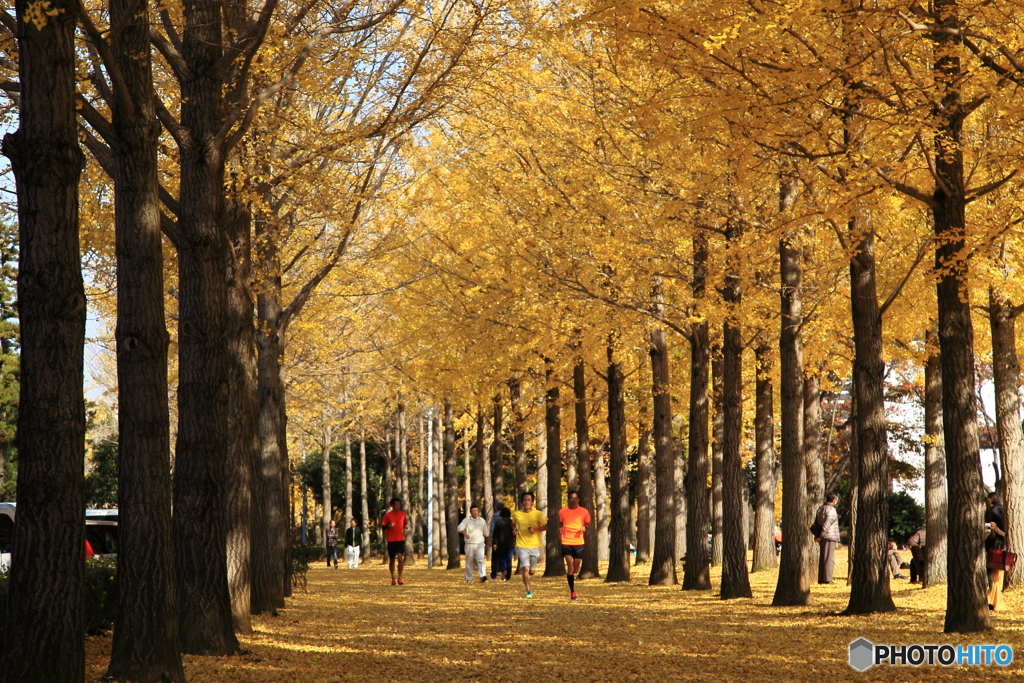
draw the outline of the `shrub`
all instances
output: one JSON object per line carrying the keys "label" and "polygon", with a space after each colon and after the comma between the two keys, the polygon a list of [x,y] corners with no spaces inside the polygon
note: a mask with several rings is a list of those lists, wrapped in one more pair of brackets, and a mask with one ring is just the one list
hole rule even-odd
{"label": "shrub", "polygon": [[291,551],[292,565],[292,584],[293,588],[301,588],[304,592],[306,588],[306,574],[311,563],[317,562],[326,556],[326,550],[324,546],[320,545],[306,545],[298,543],[292,545]]}
{"label": "shrub", "polygon": [[114,622],[116,611],[117,595],[116,572],[117,574],[116,559],[93,559],[86,562],[85,585],[85,631],[91,635],[97,635],[110,629]]}
{"label": "shrub", "polygon": [[[92,635],[98,635],[110,629],[114,623],[117,599],[116,572],[116,561],[112,559],[95,559],[86,561],[84,595],[85,623],[85,633]],[[9,575],[5,572],[0,575],[0,645],[4,640],[7,617],[6,613]]]}

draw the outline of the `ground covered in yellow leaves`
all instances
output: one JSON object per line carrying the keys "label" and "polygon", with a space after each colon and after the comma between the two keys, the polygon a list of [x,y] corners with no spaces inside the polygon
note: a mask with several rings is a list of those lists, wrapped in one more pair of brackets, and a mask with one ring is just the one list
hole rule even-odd
{"label": "ground covered in yellow leaves", "polygon": [[[932,680],[995,681],[1024,680],[1024,591],[1008,594],[991,633],[960,636],[942,634],[946,591],[941,588],[922,589],[894,579],[893,590],[898,613],[865,617],[838,616],[847,603],[846,556],[841,549],[835,586],[813,586],[813,603],[807,608],[771,608],[777,571],[752,573],[753,599],[721,601],[716,592],[684,593],[677,588],[649,588],[644,567],[635,568],[633,582],[627,586],[592,580],[578,582],[579,602],[569,602],[565,579],[534,579],[535,600],[525,600],[521,581],[466,585],[462,571],[427,570],[421,561],[407,570],[404,587],[391,587],[386,569],[375,560],[357,570],[325,570],[321,564],[309,571],[307,592],[297,592],[280,616],[255,618],[255,634],[243,640],[244,655],[232,657],[186,657],[186,673],[193,683],[228,681],[240,683],[362,681],[385,682],[526,681],[576,683],[632,681],[928,681]],[[847,666],[848,643],[862,636],[877,644],[1011,644],[1016,660],[1008,667],[874,667],[862,674]],[[110,637],[89,638],[89,681],[98,680],[106,668]],[[716,588],[721,569],[712,573]]]}

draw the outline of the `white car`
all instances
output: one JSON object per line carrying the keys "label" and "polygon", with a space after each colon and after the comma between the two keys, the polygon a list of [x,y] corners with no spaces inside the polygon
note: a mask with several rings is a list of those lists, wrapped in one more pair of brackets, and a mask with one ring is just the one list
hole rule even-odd
{"label": "white car", "polygon": [[[118,546],[118,510],[101,509],[103,510],[86,510],[86,539],[97,557],[116,557]],[[16,503],[0,503],[0,572],[9,571],[13,546]]]}

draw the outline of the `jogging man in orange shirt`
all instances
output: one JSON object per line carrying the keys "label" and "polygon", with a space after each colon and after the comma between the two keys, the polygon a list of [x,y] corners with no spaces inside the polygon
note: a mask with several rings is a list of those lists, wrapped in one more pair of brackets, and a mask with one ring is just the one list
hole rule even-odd
{"label": "jogging man in orange shirt", "polygon": [[584,508],[579,506],[579,493],[571,490],[568,495],[568,507],[560,509],[558,514],[560,522],[560,537],[562,553],[566,566],[566,574],[569,587],[571,600],[577,600],[577,594],[575,590],[575,578],[580,570],[584,548],[584,534],[591,521],[591,514]]}
{"label": "jogging man in orange shirt", "polygon": [[[403,585],[403,574],[405,559],[405,529],[409,527],[408,517],[402,509],[402,500],[396,497],[391,500],[391,511],[385,514],[380,527],[385,530],[385,539],[387,543],[387,554],[389,558],[389,568],[391,575],[391,585]],[[396,560],[397,562],[397,578],[396,575]]]}

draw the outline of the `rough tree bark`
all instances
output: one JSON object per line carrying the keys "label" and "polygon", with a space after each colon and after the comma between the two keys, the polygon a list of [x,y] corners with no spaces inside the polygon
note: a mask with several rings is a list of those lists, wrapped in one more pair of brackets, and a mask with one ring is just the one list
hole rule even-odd
{"label": "rough tree bark", "polygon": [[548,577],[565,576],[565,567],[561,556],[558,512],[561,507],[562,493],[562,472],[560,394],[551,363],[547,363],[545,370],[546,385],[545,406],[547,485],[547,512],[548,522],[545,546],[545,568],[543,576]]}
{"label": "rough tree bark", "polygon": [[524,422],[520,403],[521,399],[521,380],[515,375],[509,382],[513,445],[515,480],[516,478],[516,497],[528,489],[527,477],[527,469],[525,443]]}
{"label": "rough tree bark", "polygon": [[711,520],[712,546],[711,566],[720,566],[723,561],[723,472],[722,468],[723,456],[724,430],[723,379],[724,373],[721,343],[719,342],[712,347],[711,363],[713,410],[712,426],[711,481]]}
{"label": "rough tree bark", "polygon": [[505,491],[503,450],[501,440],[501,436],[503,428],[503,408],[500,397],[496,395],[493,399],[493,412],[492,439],[490,456],[491,462],[492,492],[494,499],[492,505],[503,501]]}
{"label": "rough tree bark", "polygon": [[343,528],[347,529],[353,516],[353,464],[351,434],[346,429],[345,436],[345,513],[341,524]]}
{"label": "rough tree bark", "polygon": [[[708,383],[710,364],[708,323],[705,319],[691,323],[690,338],[691,374],[690,381],[688,463],[685,481],[688,513],[688,522],[686,527],[687,543],[682,590],[710,590],[711,586],[708,555],[705,549],[709,523],[708,458],[708,426],[709,422]],[[693,238],[693,276],[691,290],[695,301],[703,300],[706,289],[708,250],[708,237],[704,231],[697,231]]]}
{"label": "rough tree bark", "polygon": [[[803,449],[807,470],[807,486],[805,527],[809,527],[813,522],[818,508],[823,501],[826,493],[825,484],[824,464],[820,453],[821,433],[820,386],[818,374],[804,377],[803,386]],[[810,578],[816,576],[817,555],[814,551],[813,539],[805,535],[810,549],[806,558],[806,570]]]}
{"label": "rough tree bark", "polygon": [[941,362],[938,353],[938,341],[936,328],[932,327],[925,334],[931,352],[925,364],[925,391],[924,398],[925,420],[925,458],[926,564],[923,583],[925,587],[947,583],[947,501],[945,451],[943,443]]}
{"label": "rough tree bark", "polygon": [[656,480],[655,533],[655,545],[648,585],[673,585],[677,584],[675,549],[675,508],[674,501],[676,468],[674,444],[672,439],[669,355],[664,329],[658,328],[650,332],[650,353],[653,383],[655,460]]}
{"label": "rough tree bark", "polygon": [[228,474],[226,485],[226,555],[233,624],[236,633],[251,633],[251,556],[253,489],[253,477],[259,454],[257,427],[257,367],[256,363],[251,234],[251,215],[247,206],[233,197],[226,206],[225,226],[228,242],[228,287],[227,310],[229,371]]}
{"label": "rough tree bark", "polygon": [[21,107],[19,129],[4,136],[3,153],[10,159],[16,182],[20,244],[18,294],[21,339],[20,378],[18,504],[14,555],[8,587],[6,635],[0,669],[3,683],[82,681],[85,677],[83,590],[85,408],[82,390],[86,302],[80,265],[78,187],[84,157],[78,145],[75,99],[75,3],[54,0],[40,27],[27,15],[35,3],[19,0],[16,5]]}
{"label": "rough tree bark", "polygon": [[650,445],[651,430],[647,421],[642,419],[638,427],[639,439],[638,448],[637,491],[636,495],[637,505],[636,555],[635,564],[640,565],[647,564],[651,560],[653,528],[652,524],[651,493],[652,469]]}
{"label": "rough tree bark", "polygon": [[930,35],[934,43],[933,78],[941,98],[935,110],[934,133],[934,171],[937,182],[932,198],[932,214],[936,239],[935,274],[937,278],[938,326],[943,394],[942,405],[949,502],[947,576],[948,581],[945,632],[965,633],[991,629],[991,622],[986,598],[987,576],[984,547],[979,532],[983,525],[984,511],[979,494],[983,485],[978,467],[979,441],[975,392],[974,337],[969,298],[965,211],[966,205],[962,137],[964,120],[972,110],[961,98],[960,88],[964,73],[959,59],[961,24],[957,0],[936,0],[932,4],[937,30]]}
{"label": "rough tree bark", "polygon": [[802,267],[799,250],[793,243],[793,235],[787,233],[780,238],[779,247],[781,289],[780,364],[781,419],[782,509],[782,532],[783,540],[778,578],[772,604],[776,606],[808,605],[810,601],[810,583],[807,562],[811,542],[806,521],[806,490],[807,472],[803,449],[803,361],[802,330],[803,320],[802,293]]}
{"label": "rough tree bark", "polygon": [[[1019,310],[996,289],[989,287],[989,313],[992,342],[993,373],[995,388],[995,404],[1002,470],[1003,505],[1005,520],[1006,544],[1009,549],[1024,548],[1024,438],[1021,427],[1018,389],[1020,374],[1018,358],[1015,345],[1015,318]],[[1007,587],[1018,584],[1024,569],[1015,567],[1006,572],[1005,582]]]}
{"label": "rough tree bark", "polygon": [[446,539],[448,552],[447,569],[455,569],[460,567],[460,535],[457,529],[459,522],[457,463],[455,448],[455,436],[452,405],[451,399],[445,398],[443,403],[444,431],[443,453],[444,457],[444,484],[446,508]]}
{"label": "rough tree bark", "polygon": [[591,463],[591,450],[589,438],[589,425],[587,412],[585,367],[582,357],[576,359],[573,370],[574,410],[576,442],[577,451],[576,456],[579,482],[578,491],[580,498],[580,505],[592,513],[592,523],[586,534],[584,553],[578,578],[583,579],[600,577],[598,555],[599,548],[594,486]]}
{"label": "rough tree bark", "polygon": [[472,498],[474,503],[481,505],[485,516],[490,522],[492,501],[488,500],[489,496],[484,496],[484,483],[489,475],[485,474],[484,465],[486,458],[485,432],[486,420],[482,407],[478,405],[476,421],[475,462],[475,470],[472,482]]}
{"label": "rough tree bark", "polygon": [[606,582],[628,582],[630,578],[630,562],[629,539],[630,513],[629,496],[625,404],[623,393],[624,378],[621,366],[615,359],[613,346],[609,344],[607,351],[608,422],[610,455],[611,489],[611,525],[609,563],[606,578]]}
{"label": "rough tree bark", "polygon": [[850,599],[845,612],[849,614],[863,614],[892,611],[896,609],[891,597],[887,565],[885,560],[888,537],[888,449],[884,409],[884,363],[882,351],[882,316],[877,297],[873,225],[867,216],[855,215],[849,219],[848,228],[853,254],[850,259],[850,297],[855,351],[853,375],[858,401],[857,419],[854,424],[858,434],[858,492],[856,536]]}
{"label": "rough tree bark", "polygon": [[322,487],[322,501],[323,513],[321,521],[322,533],[321,538],[326,539],[326,534],[330,522],[333,517],[330,456],[332,445],[332,430],[327,421],[327,416],[325,412],[321,417],[322,421],[321,438],[321,465]]}
{"label": "rough tree bark", "polygon": [[234,634],[226,562],[225,491],[228,436],[228,360],[226,350],[226,247],[223,220],[224,145],[219,131],[223,124],[222,45],[222,7],[211,0],[198,0],[184,6],[181,54],[188,70],[180,75],[182,144],[179,151],[180,179],[178,338],[179,377],[178,388],[178,421],[174,478],[174,559],[176,568],[180,650],[184,653],[214,655],[235,654],[240,647]]}
{"label": "rough tree bark", "polygon": [[360,489],[362,526],[362,541],[361,552],[364,557],[369,557],[370,539],[370,518],[368,496],[367,465],[366,448],[365,427],[361,419],[360,421]]}
{"label": "rough tree bark", "polygon": [[[115,203],[118,314],[116,331],[119,405],[127,407],[119,413],[118,506],[119,512],[118,601],[108,678],[149,683],[185,680],[179,651],[172,539],[167,363],[168,334],[165,325],[157,147],[159,127],[156,121],[149,40],[149,10],[124,0],[110,2],[111,23],[126,22],[111,48],[128,101],[115,96],[112,108]],[[235,611],[238,628],[248,629],[248,586],[246,582],[243,606]],[[240,477],[239,504],[248,503],[248,472],[242,472]],[[248,543],[248,523],[245,519],[243,543]],[[247,583],[247,557],[241,566]]]}
{"label": "rough tree bark", "polygon": [[275,613],[284,606],[284,568],[281,559],[286,553],[285,535],[280,531],[287,528],[286,503],[281,478],[280,422],[284,392],[281,370],[283,347],[280,264],[276,241],[270,237],[274,229],[263,216],[256,216],[256,234],[261,247],[260,260],[264,271],[257,299],[257,383],[258,409],[257,428],[259,443],[259,471],[253,482],[261,489],[262,504],[253,504],[253,527],[255,541],[251,545],[252,597],[252,614]]}
{"label": "rough tree bark", "polygon": [[774,511],[776,484],[775,471],[772,366],[771,349],[766,343],[756,346],[755,417],[756,483],[753,557],[751,572],[776,567],[778,563],[775,551],[774,536]]}
{"label": "rough tree bark", "polygon": [[[742,416],[742,359],[743,347],[738,319],[734,317],[741,303],[740,277],[736,268],[732,267],[727,274],[722,292],[723,298],[731,313],[723,325],[723,379],[724,435],[722,453],[723,503],[731,512],[723,517],[723,564],[721,590],[722,599],[752,597],[746,561],[747,538],[741,511],[747,509],[743,494],[746,487],[746,478],[741,464],[740,445],[743,427]],[[730,243],[738,240],[741,235],[739,222],[732,222],[726,229],[726,238]]]}

